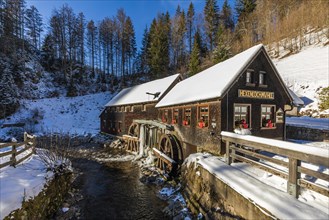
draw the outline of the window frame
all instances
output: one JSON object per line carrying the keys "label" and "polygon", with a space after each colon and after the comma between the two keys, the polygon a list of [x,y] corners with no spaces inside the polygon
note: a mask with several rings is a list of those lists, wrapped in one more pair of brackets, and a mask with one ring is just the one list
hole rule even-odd
{"label": "window frame", "polygon": [[[172,124],[178,124],[179,118],[179,108],[172,108]],[[177,120],[176,117],[175,116],[177,116]],[[176,113],[178,114],[175,114]]]}
{"label": "window frame", "polygon": [[[252,112],[252,104],[240,103],[234,103],[233,110],[233,127],[235,130],[236,126],[236,122],[235,118],[236,114],[235,109],[237,107],[247,107],[247,116],[249,121],[247,121],[248,126],[248,130],[249,129],[253,128],[251,126],[252,122],[251,118]],[[249,107],[249,111],[248,113],[248,109]],[[240,120],[242,120],[241,117]],[[241,111],[240,114],[241,116]]]}
{"label": "window frame", "polygon": [[[190,106],[188,107],[184,107],[183,110],[183,116],[182,125],[185,126],[189,127],[191,126],[192,116],[192,107]],[[189,109],[189,123],[187,124],[185,124],[185,120],[186,121],[188,121],[188,120],[186,120],[186,110],[187,110]]]}
{"label": "window frame", "polygon": [[[259,87],[263,87],[266,88],[267,86],[267,73],[264,71],[259,71]],[[262,77],[262,81],[261,79]]]}
{"label": "window frame", "polygon": [[[209,126],[210,113],[209,104],[204,104],[202,105],[198,105],[197,108],[197,116],[198,122],[197,127],[202,128],[208,128]],[[204,121],[204,127],[201,127],[199,123],[200,123],[200,120],[202,116],[204,113],[201,112],[202,107],[203,108],[207,108],[207,119],[208,120]]]}
{"label": "window frame", "polygon": [[[260,122],[260,128],[263,129],[275,129],[277,128],[276,121],[276,105],[274,104],[261,104],[260,119],[261,119]],[[263,107],[267,107],[265,108],[271,107],[271,108],[273,107],[274,108],[270,110],[274,110],[271,113],[272,117],[270,117],[271,121],[272,121],[273,127],[271,127],[263,126]],[[264,118],[267,120],[269,119]],[[265,116],[266,118],[266,115]]]}
{"label": "window frame", "polygon": [[245,83],[246,81],[246,86],[253,86],[254,88],[255,84],[255,71],[252,69],[247,69],[245,75],[246,78]]}
{"label": "window frame", "polygon": [[162,109],[161,112],[161,121],[164,123],[168,123],[169,117],[169,109]]}

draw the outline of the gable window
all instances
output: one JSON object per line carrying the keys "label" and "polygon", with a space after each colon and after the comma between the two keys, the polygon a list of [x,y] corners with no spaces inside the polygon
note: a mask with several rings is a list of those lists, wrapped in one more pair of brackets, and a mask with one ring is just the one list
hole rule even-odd
{"label": "gable window", "polygon": [[262,71],[260,71],[259,74],[259,85],[266,85],[267,84],[266,81],[266,72]]}
{"label": "gable window", "polygon": [[166,123],[167,121],[168,123],[168,109],[166,109],[162,111],[162,122]]}
{"label": "gable window", "polygon": [[243,128],[245,129],[250,128],[250,119],[251,111],[250,113],[251,105],[245,104],[235,104],[234,107],[234,124],[235,128]]}
{"label": "gable window", "polygon": [[247,69],[246,76],[246,84],[249,85],[253,85],[255,83],[254,80],[254,71],[249,69],[248,71]]}
{"label": "gable window", "polygon": [[261,116],[262,120],[261,127],[264,128],[274,128],[276,127],[275,122],[275,105],[261,105]]}
{"label": "gable window", "polygon": [[199,118],[198,125],[201,129],[202,128],[208,127],[209,121],[209,107],[207,106],[199,106],[198,109],[198,114]]}
{"label": "gable window", "polygon": [[184,108],[183,113],[183,125],[186,126],[190,125],[191,123],[191,108]]}
{"label": "gable window", "polygon": [[173,111],[172,115],[173,113],[172,118],[172,124],[174,124],[178,123],[179,111],[179,109],[175,108],[177,109],[173,109]]}

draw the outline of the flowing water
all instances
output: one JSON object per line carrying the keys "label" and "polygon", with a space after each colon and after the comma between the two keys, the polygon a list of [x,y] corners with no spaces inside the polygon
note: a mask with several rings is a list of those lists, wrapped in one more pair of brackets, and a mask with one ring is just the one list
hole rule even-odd
{"label": "flowing water", "polygon": [[161,200],[156,196],[159,189],[159,187],[152,185],[146,185],[140,182],[141,173],[138,166],[129,161],[123,162],[114,162],[100,163],[94,160],[90,160],[86,158],[74,158],[72,162],[73,167],[81,172],[82,172],[73,183],[73,187],[79,190],[83,197],[83,199],[77,203],[82,211],[82,219],[129,219],[169,219],[162,214],[162,209],[166,206],[166,202]]}

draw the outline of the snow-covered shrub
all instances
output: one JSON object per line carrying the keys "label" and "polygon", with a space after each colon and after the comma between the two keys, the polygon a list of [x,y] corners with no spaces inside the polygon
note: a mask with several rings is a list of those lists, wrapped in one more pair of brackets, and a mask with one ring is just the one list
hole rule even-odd
{"label": "snow-covered shrub", "polygon": [[52,171],[55,173],[61,173],[70,172],[72,171],[71,162],[68,158],[69,156],[69,149],[71,142],[71,138],[64,135],[50,135],[50,137],[39,137],[38,140],[38,146],[43,148],[37,150],[37,153],[42,161],[46,164],[48,170]]}
{"label": "snow-covered shrub", "polygon": [[324,110],[329,109],[329,87],[324,87],[326,88],[322,88],[319,93],[319,108],[320,110]]}

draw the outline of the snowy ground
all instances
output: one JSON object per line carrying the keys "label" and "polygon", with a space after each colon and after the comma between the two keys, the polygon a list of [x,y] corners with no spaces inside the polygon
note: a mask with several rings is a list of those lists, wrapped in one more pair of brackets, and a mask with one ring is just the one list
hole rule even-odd
{"label": "snowy ground", "polygon": [[[34,134],[51,133],[56,132],[66,134],[77,134],[81,135],[98,133],[100,124],[99,116],[106,103],[111,99],[112,95],[108,93],[98,93],[89,95],[70,98],[67,97],[51,98],[35,100],[23,100],[22,105],[18,112],[4,120],[0,120],[0,125],[4,123],[14,123],[23,122],[27,125],[24,127]],[[5,139],[12,138],[6,134],[10,128],[0,129],[0,138]]]}
{"label": "snowy ground", "polygon": [[47,172],[45,164],[41,161],[39,155],[34,155],[28,159],[24,162],[19,165],[15,168],[10,166],[0,169],[0,219],[2,219],[6,216],[12,211],[21,207],[22,202],[25,197],[26,200],[37,195],[43,188],[46,181],[52,177],[53,173],[51,172]]}
{"label": "snowy ground", "polygon": [[318,109],[318,97],[317,93],[320,88],[329,87],[329,46],[314,45],[307,47],[303,48],[301,52],[298,53],[279,60],[278,59],[274,60],[274,63],[284,81],[288,87],[301,97],[306,105],[302,110],[303,111],[310,109]]}

